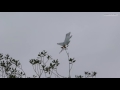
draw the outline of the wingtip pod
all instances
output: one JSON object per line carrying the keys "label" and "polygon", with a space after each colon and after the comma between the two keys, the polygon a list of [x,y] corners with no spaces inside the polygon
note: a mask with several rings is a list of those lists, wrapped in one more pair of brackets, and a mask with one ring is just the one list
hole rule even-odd
{"label": "wingtip pod", "polygon": [[71,37],[72,37],[72,35],[70,36],[71,32],[69,32],[69,36]]}
{"label": "wingtip pod", "polygon": [[64,42],[60,43],[56,43],[59,45],[63,46],[64,44]]}

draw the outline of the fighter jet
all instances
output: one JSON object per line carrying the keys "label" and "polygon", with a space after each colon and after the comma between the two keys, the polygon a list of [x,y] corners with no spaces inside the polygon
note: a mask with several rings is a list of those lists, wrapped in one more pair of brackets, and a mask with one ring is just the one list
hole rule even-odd
{"label": "fighter jet", "polygon": [[70,36],[70,33],[72,32],[69,32],[68,34],[67,32],[64,42],[58,43],[56,44],[63,46],[61,47],[63,51],[64,47],[66,50],[66,45],[68,47],[69,42],[70,44],[70,39],[72,36],[73,35]]}

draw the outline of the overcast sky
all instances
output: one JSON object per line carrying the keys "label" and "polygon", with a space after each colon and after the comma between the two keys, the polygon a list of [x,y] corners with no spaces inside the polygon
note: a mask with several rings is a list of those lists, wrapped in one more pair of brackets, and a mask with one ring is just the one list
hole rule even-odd
{"label": "overcast sky", "polygon": [[64,41],[66,33],[71,32],[72,37],[70,41],[71,41],[68,49],[69,54],[72,59],[74,57],[76,61],[71,72],[72,78],[76,75],[84,75],[84,71],[95,71],[98,73],[97,76],[99,78],[107,78],[105,77],[111,78],[115,78],[120,77],[120,40],[120,15],[119,17],[120,12],[0,12],[0,53],[7,54],[8,54],[12,57],[18,60],[22,63],[23,68],[27,75],[27,76],[31,76],[36,74],[33,70],[32,66],[29,62],[30,59],[36,59],[39,52],[46,50],[54,59],[58,59],[60,63],[58,70],[59,73],[64,76],[68,76],[68,62],[66,54],[64,50],[60,55],[59,53],[61,49],[59,45],[56,44]]}

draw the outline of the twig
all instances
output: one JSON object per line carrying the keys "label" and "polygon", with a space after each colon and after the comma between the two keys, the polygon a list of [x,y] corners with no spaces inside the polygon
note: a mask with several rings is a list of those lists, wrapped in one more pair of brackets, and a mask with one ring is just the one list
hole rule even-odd
{"label": "twig", "polygon": [[72,65],[70,69],[70,72],[73,66],[73,62]]}
{"label": "twig", "polygon": [[65,50],[67,54],[69,63],[69,79],[71,77],[70,74],[70,65],[69,56],[69,52],[68,54],[66,50]]}
{"label": "twig", "polygon": [[[45,66],[44,60],[44,56],[43,59],[43,65]],[[44,70],[43,70],[45,74],[45,77],[47,77],[47,76]]]}
{"label": "twig", "polygon": [[39,65],[40,74],[39,79],[41,76],[41,72],[40,63]]}
{"label": "twig", "polygon": [[61,75],[57,72],[57,67],[56,69],[56,73],[60,76],[64,78],[67,78]]}
{"label": "twig", "polygon": [[53,69],[52,69],[50,77],[52,76]]}
{"label": "twig", "polygon": [[39,77],[40,77],[38,73],[36,71],[36,66],[34,70],[34,66],[32,64],[33,68],[33,69],[38,76]]}

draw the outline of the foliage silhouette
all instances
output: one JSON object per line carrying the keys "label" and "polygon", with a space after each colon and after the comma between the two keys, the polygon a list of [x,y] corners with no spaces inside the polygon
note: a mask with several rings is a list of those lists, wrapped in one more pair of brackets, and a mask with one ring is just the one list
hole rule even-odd
{"label": "foliage silhouette", "polygon": [[[67,76],[63,76],[57,72],[59,71],[57,70],[59,65],[60,65],[59,61],[54,59],[44,50],[40,53],[38,55],[37,59],[32,59],[29,61],[32,66],[34,71],[37,74],[32,76],[34,77],[27,77],[25,72],[23,71],[21,63],[20,64],[19,60],[16,60],[11,57],[10,57],[7,53],[4,57],[3,54],[0,54],[0,77],[3,78],[43,78],[41,77],[50,78],[71,78],[70,72],[71,72],[73,65],[73,64],[77,61],[73,59],[75,58],[69,58],[69,54],[65,48],[66,53],[68,57],[69,67],[69,75]],[[94,72],[85,72],[85,78],[91,78],[96,77],[96,74],[98,73]],[[84,76],[80,75],[75,75],[75,78],[83,78]],[[47,60],[44,59],[46,58]]]}
{"label": "foliage silhouette", "polygon": [[22,68],[22,66],[20,62],[18,61],[20,60],[16,60],[11,57],[7,54],[8,55],[3,56],[3,54],[0,54],[0,71],[1,75],[0,76],[3,78],[21,78],[26,77],[26,75]]}

